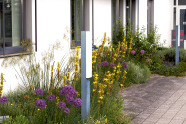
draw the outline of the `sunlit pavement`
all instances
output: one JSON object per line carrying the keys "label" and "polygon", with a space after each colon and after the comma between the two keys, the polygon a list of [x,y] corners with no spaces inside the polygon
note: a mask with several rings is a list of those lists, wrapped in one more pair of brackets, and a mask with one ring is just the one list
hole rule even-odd
{"label": "sunlit pavement", "polygon": [[128,88],[123,90],[120,93],[123,97],[125,99],[124,104],[125,106],[124,111],[128,113],[126,114],[131,117],[135,117],[133,121],[129,122],[132,124],[186,124],[186,77],[171,77],[157,76],[153,76],[146,82],[147,83],[134,85]]}

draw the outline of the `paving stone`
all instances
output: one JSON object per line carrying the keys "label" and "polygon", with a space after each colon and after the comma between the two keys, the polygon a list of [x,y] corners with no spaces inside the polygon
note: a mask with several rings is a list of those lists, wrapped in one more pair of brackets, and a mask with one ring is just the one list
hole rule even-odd
{"label": "paving stone", "polygon": [[173,119],[173,118],[176,114],[178,112],[171,111],[167,111],[162,117],[162,118]]}
{"label": "paving stone", "polygon": [[173,119],[184,119],[182,120],[186,119],[186,111],[179,111],[175,116]]}
{"label": "paving stone", "polygon": [[174,119],[168,124],[181,124],[185,121],[183,119]]}
{"label": "paving stone", "polygon": [[146,119],[137,117],[131,122],[129,123],[132,124],[141,124],[143,121],[144,123],[144,120]]}
{"label": "paving stone", "polygon": [[186,118],[183,123],[184,124],[186,124]]}
{"label": "paving stone", "polygon": [[156,124],[152,121],[145,121],[141,124]]}
{"label": "paving stone", "polygon": [[[168,123],[172,120],[171,119],[165,118],[161,118],[155,123],[158,124],[170,124]],[[150,124],[150,123],[149,122],[149,124]]]}
{"label": "paving stone", "polygon": [[166,105],[162,104],[159,108],[160,109],[168,109],[172,106],[170,105]]}
{"label": "paving stone", "polygon": [[[132,115],[136,115],[137,116],[134,120],[140,124],[141,123],[152,124],[156,122],[158,124],[165,124],[170,122],[175,124],[181,122],[181,120],[185,119],[184,116],[186,115],[185,110],[186,112],[186,77],[171,77],[158,76],[154,77],[151,77],[146,83],[142,84],[134,85],[120,92],[119,95],[122,95],[125,100],[124,102],[125,108],[122,110],[126,111],[130,111],[128,113]],[[186,124],[186,120],[182,122]]]}
{"label": "paving stone", "polygon": [[140,114],[136,117],[145,119],[149,116],[151,115],[149,114],[144,114],[142,113]]}
{"label": "paving stone", "polygon": [[158,109],[152,114],[157,114],[162,115],[166,113],[168,109]]}

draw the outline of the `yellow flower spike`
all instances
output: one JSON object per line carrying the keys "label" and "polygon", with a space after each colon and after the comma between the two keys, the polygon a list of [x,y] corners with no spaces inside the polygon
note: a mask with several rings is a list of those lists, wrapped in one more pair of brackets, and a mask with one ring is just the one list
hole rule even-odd
{"label": "yellow flower spike", "polygon": [[120,84],[121,89],[124,85],[122,84]]}
{"label": "yellow flower spike", "polygon": [[107,122],[107,117],[105,120],[106,124]]}
{"label": "yellow flower spike", "polygon": [[40,111],[40,109],[37,110]]}
{"label": "yellow flower spike", "polygon": [[96,89],[93,89],[93,92],[96,92]]}
{"label": "yellow flower spike", "polygon": [[104,98],[102,96],[98,98],[101,100]]}

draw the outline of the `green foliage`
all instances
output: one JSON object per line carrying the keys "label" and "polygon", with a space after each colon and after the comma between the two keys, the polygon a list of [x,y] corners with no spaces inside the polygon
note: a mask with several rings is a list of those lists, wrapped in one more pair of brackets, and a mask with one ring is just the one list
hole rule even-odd
{"label": "green foliage", "polygon": [[17,115],[15,119],[12,119],[12,118],[7,121],[4,122],[4,124],[29,124],[29,122],[28,118],[22,115],[19,115],[18,117]]}
{"label": "green foliage", "polygon": [[151,73],[149,69],[146,65],[142,65],[138,63],[138,64],[135,63],[131,61],[128,62],[127,77],[126,82],[127,82],[131,83],[130,82],[135,84],[136,83],[143,83],[147,81],[150,77]]}
{"label": "green foliage", "polygon": [[[160,49],[157,53],[163,61],[174,62],[175,62],[175,48],[166,48],[168,49],[161,50]],[[179,61],[181,61],[186,62],[186,50],[185,50],[182,48],[180,48],[179,51]]]}
{"label": "green foliage", "polygon": [[120,42],[123,41],[124,33],[124,27],[120,18],[116,23],[116,29],[113,28],[113,36],[112,40],[113,46],[115,49],[117,47],[119,40]]}
{"label": "green foliage", "polygon": [[157,73],[161,75],[168,76],[185,76],[186,74],[186,62],[179,62],[178,66],[173,66],[173,63],[166,63],[163,65],[161,65],[159,69],[154,72]]}

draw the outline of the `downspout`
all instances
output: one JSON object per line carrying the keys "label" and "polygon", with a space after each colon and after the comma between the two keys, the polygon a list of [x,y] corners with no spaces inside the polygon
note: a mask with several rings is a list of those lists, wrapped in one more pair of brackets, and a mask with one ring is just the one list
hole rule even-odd
{"label": "downspout", "polygon": [[35,50],[37,53],[37,0],[35,0]]}

